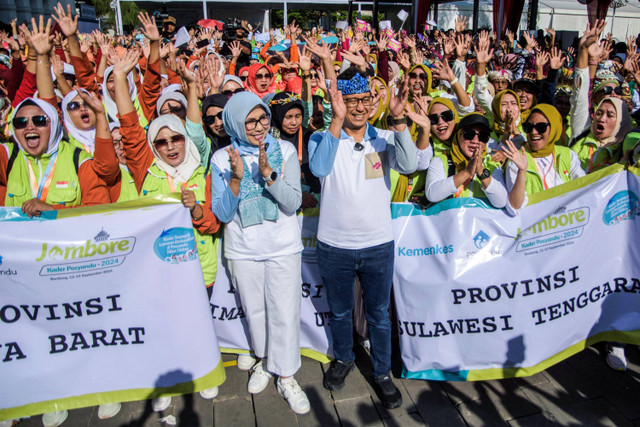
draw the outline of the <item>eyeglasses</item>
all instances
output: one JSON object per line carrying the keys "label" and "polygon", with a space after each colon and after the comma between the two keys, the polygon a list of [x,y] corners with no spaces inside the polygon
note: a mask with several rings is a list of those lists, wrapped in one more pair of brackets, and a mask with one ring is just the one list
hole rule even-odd
{"label": "eyeglasses", "polygon": [[614,93],[618,95],[622,95],[623,91],[621,87],[619,86],[616,87],[604,86],[596,93],[602,93],[606,95],[610,95]]}
{"label": "eyeglasses", "polygon": [[243,80],[243,82],[247,80],[248,76],[240,76],[239,78],[240,78],[242,82]]}
{"label": "eyeglasses", "polygon": [[252,119],[245,121],[245,127],[247,131],[253,131],[256,127],[259,122],[265,129],[269,124],[269,117],[265,114],[264,114],[258,119]]}
{"label": "eyeglasses", "polygon": [[160,150],[164,150],[167,149],[169,142],[173,145],[183,145],[185,142],[185,136],[180,134],[179,134],[172,136],[169,140],[165,139],[158,139],[154,141],[154,145],[156,149]]}
{"label": "eyeglasses", "polygon": [[239,88],[235,90],[225,90],[221,92],[224,95],[230,98],[231,97],[235,94],[241,92],[245,91],[244,90],[243,88]]}
{"label": "eyeglasses", "polygon": [[205,125],[212,125],[215,123],[216,119],[218,119],[222,121],[223,113],[223,111],[221,111],[214,115],[209,115],[204,117],[204,121]]}
{"label": "eyeglasses", "polygon": [[22,129],[26,128],[29,121],[36,127],[46,127],[49,120],[47,116],[43,115],[35,115],[37,116],[25,117],[15,117],[12,122],[14,129]]}
{"label": "eyeglasses", "polygon": [[122,143],[122,138],[118,138],[120,139],[113,139],[113,144],[114,146],[119,145]]}
{"label": "eyeglasses", "polygon": [[354,108],[359,104],[357,103],[362,102],[363,106],[367,107],[372,105],[372,100],[374,99],[370,96],[365,96],[367,97],[359,98],[348,98],[344,99],[345,105],[349,108]]}
{"label": "eyeglasses", "polygon": [[426,73],[421,73],[411,72],[410,74],[409,72],[409,77],[413,79],[419,78],[423,80],[423,81],[427,81],[428,79],[428,77]]}
{"label": "eyeglasses", "polygon": [[74,111],[78,110],[82,107],[87,108],[87,104],[83,101],[79,102],[75,101],[71,102],[67,105],[67,111]]}
{"label": "eyeglasses", "polygon": [[443,121],[448,123],[449,122],[453,121],[455,117],[453,112],[450,110],[445,110],[440,114],[434,113],[430,114],[427,116],[432,124],[438,124],[441,117]]}
{"label": "eyeglasses", "polygon": [[525,133],[531,133],[534,129],[540,134],[544,134],[547,130],[550,125],[550,123],[544,122],[539,122],[534,124],[529,122],[526,122],[522,124],[522,128]]}
{"label": "eyeglasses", "polygon": [[161,111],[161,115],[168,114],[178,114],[183,113],[186,111],[185,107],[181,105],[182,106],[168,106],[167,110]]}
{"label": "eyeglasses", "polygon": [[273,76],[269,73],[265,74],[256,74],[255,77],[256,80],[263,79],[271,79],[272,77]]}
{"label": "eyeglasses", "polygon": [[487,143],[489,140],[490,136],[490,132],[488,131],[480,131],[480,132],[470,129],[464,129],[463,128],[462,133],[463,138],[467,140],[471,140],[478,136],[478,140],[483,143]]}

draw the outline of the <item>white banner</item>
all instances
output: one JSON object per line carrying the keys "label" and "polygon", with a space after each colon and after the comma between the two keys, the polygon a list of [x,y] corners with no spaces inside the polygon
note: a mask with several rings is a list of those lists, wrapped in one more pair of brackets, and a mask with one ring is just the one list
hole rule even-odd
{"label": "white banner", "polygon": [[[302,241],[304,248],[302,255],[302,278],[301,291],[302,295],[300,337],[301,354],[323,362],[327,361],[333,356],[328,316],[329,311],[326,293],[319,274],[315,253],[317,238],[317,230],[318,216],[306,214],[297,216],[302,229]],[[210,303],[211,311],[221,348],[226,352],[240,353],[250,351],[251,347],[249,331],[239,295],[232,286],[230,273],[222,253],[224,244],[221,244],[218,256],[218,271]]]}
{"label": "white banner", "polygon": [[5,220],[18,217],[15,209],[0,209],[0,254],[0,379],[0,420],[103,403],[146,399],[166,395],[189,393],[222,384],[225,377],[218,344],[210,314],[189,213],[179,202],[165,203],[143,200],[117,206],[140,206],[136,209],[109,210],[113,205],[60,211],[56,220]]}
{"label": "white banner", "polygon": [[394,292],[399,324],[404,376],[410,378],[461,380],[476,380],[531,375],[579,351],[594,342],[606,340],[640,343],[640,282],[639,203],[640,178],[619,166],[534,196],[517,217],[509,217],[504,211],[493,209],[477,199],[449,199],[423,212],[405,204],[392,206],[396,245]]}

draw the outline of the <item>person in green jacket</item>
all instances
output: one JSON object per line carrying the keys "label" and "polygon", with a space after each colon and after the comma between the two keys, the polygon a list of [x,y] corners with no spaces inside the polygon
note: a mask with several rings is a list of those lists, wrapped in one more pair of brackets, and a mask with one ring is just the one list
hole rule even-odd
{"label": "person in green jacket", "polygon": [[577,154],[568,148],[555,144],[560,140],[562,132],[562,118],[556,108],[548,104],[539,104],[531,109],[531,113],[522,127],[527,137],[526,143],[518,150],[511,140],[506,141],[504,151],[508,159],[506,174],[506,184],[509,195],[507,209],[511,214],[515,214],[517,210],[527,205],[529,196],[586,175],[581,166]]}

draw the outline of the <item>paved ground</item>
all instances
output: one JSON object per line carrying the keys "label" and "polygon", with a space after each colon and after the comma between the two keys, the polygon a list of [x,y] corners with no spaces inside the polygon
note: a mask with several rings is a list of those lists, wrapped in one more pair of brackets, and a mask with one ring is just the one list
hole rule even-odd
{"label": "paved ground", "polygon": [[[312,411],[305,416],[296,416],[278,394],[274,384],[258,395],[253,397],[245,390],[249,374],[231,366],[227,368],[227,380],[220,389],[220,395],[212,401],[202,399],[197,393],[174,398],[172,406],[162,414],[152,413],[149,401],[125,403],[119,415],[112,420],[100,421],[97,416],[97,407],[70,411],[69,418],[62,426],[95,426],[102,427],[140,425],[148,426],[169,425],[161,418],[173,415],[181,426],[272,426],[276,427],[297,426],[392,426],[405,427],[427,425],[452,426],[531,426],[554,425],[574,426],[583,425],[640,426],[640,354],[637,346],[628,346],[629,370],[624,373],[612,371],[604,362],[601,345],[588,349],[543,372],[528,378],[478,382],[443,382],[395,379],[403,395],[404,405],[398,409],[387,411],[381,405],[372,385],[369,373],[371,366],[366,353],[360,348],[357,355],[358,368],[348,378],[344,390],[332,393],[322,387],[322,375],[328,366],[303,357],[303,365],[296,377],[311,401]],[[40,416],[21,421],[20,426],[42,426]],[[236,358],[225,355],[225,360],[232,362]],[[395,360],[394,371],[399,369],[399,361]]]}

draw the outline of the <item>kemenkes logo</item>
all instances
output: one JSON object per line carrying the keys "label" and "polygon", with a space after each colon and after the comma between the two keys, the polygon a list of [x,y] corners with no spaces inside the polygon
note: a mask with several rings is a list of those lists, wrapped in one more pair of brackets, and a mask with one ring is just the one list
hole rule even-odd
{"label": "kemenkes logo", "polygon": [[43,243],[40,255],[35,260],[36,262],[47,261],[59,261],[82,260],[89,258],[94,258],[115,257],[131,253],[135,244],[135,237],[116,238],[110,239],[110,235],[103,229],[91,240],[87,240],[80,244],[66,245],[51,243]]}
{"label": "kemenkes logo", "polygon": [[474,236],[473,240],[474,244],[475,245],[477,249],[482,249],[490,240],[490,236],[485,233],[485,232],[481,230]]}
{"label": "kemenkes logo", "polygon": [[636,216],[640,215],[640,202],[636,194],[631,191],[624,190],[619,192],[612,196],[603,212],[603,222],[607,225],[615,225],[626,220],[634,220]]}
{"label": "kemenkes logo", "polygon": [[452,253],[454,247],[453,245],[441,246],[438,244],[432,247],[414,248],[398,247],[398,256],[419,256],[442,255]]}
{"label": "kemenkes logo", "polygon": [[192,228],[176,227],[163,231],[155,241],[154,246],[154,251],[157,256],[166,263],[175,264],[196,260],[198,255],[194,233]]}
{"label": "kemenkes logo", "polygon": [[590,213],[589,207],[586,206],[570,210],[562,207],[550,215],[524,230],[518,229],[518,235],[515,239],[519,240],[516,251],[525,251],[534,249],[538,247],[556,244],[565,241],[578,238],[582,235],[585,226],[589,223]]}

